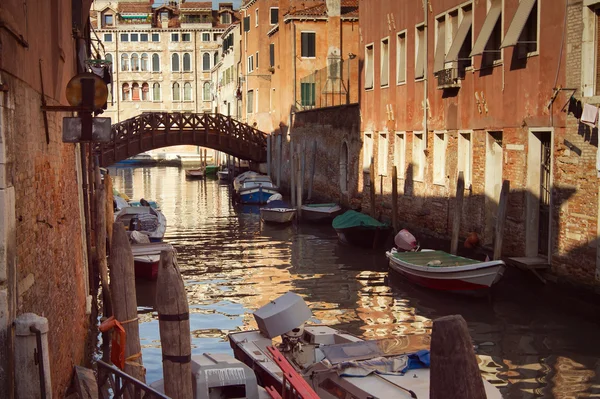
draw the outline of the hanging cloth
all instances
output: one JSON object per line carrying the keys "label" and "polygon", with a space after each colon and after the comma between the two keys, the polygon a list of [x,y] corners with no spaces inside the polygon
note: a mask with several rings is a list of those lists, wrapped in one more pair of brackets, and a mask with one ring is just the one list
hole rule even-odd
{"label": "hanging cloth", "polygon": [[585,124],[593,128],[596,127],[597,120],[598,116],[598,109],[597,107],[590,104],[585,104],[583,108],[582,116],[581,117],[580,122]]}
{"label": "hanging cloth", "polygon": [[91,65],[90,68],[94,74],[95,74],[101,78],[105,77],[104,76],[104,67],[102,66]]}

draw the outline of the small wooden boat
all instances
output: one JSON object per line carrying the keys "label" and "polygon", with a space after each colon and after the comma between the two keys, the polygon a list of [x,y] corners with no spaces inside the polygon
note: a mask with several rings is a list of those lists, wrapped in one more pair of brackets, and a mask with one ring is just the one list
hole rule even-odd
{"label": "small wooden boat", "polygon": [[195,169],[186,169],[185,172],[186,178],[195,179],[201,179],[205,177],[205,169],[203,168],[197,168]]}
{"label": "small wooden boat", "polygon": [[166,218],[162,212],[149,206],[144,206],[134,207],[130,206],[122,209],[115,215],[115,220],[124,224],[126,230],[133,231],[137,231],[147,235],[151,242],[159,242],[163,239],[166,229]]}
{"label": "small wooden boat", "polygon": [[223,181],[227,181],[229,178],[229,171],[226,169],[217,172],[217,177],[218,175],[219,180]]}
{"label": "small wooden boat", "polygon": [[488,261],[480,261],[449,254],[443,251],[424,250],[419,252],[398,252],[394,249],[386,252],[390,269],[414,283],[427,288],[446,291],[465,292],[487,289],[500,280],[505,269],[505,264],[502,260]]}
{"label": "small wooden boat", "polygon": [[242,182],[237,194],[239,202],[246,204],[265,204],[271,196],[278,193],[277,188],[268,176],[265,175],[249,176]]}
{"label": "small wooden boat", "polygon": [[252,171],[248,171],[240,174],[234,178],[233,185],[234,191],[236,192],[240,189],[241,185],[245,179],[246,179],[253,176],[258,176],[261,174]]}
{"label": "small wooden boat", "polygon": [[260,212],[261,218],[264,222],[271,223],[277,223],[281,224],[288,223],[292,222],[296,214],[296,209],[292,207],[287,203],[281,200],[274,200],[268,202],[265,207],[260,208]]}
{"label": "small wooden boat", "polygon": [[341,207],[337,204],[333,203],[322,203],[318,204],[307,204],[301,206],[302,216],[302,220],[311,222],[316,223],[331,223],[334,218],[339,215],[342,211]]}
{"label": "small wooden boat", "polygon": [[348,245],[366,248],[379,248],[386,244],[388,238],[392,230],[390,226],[375,219],[367,215],[351,210],[350,210],[338,216],[333,220],[332,225],[336,231],[341,242]]}
{"label": "small wooden boat", "polygon": [[208,176],[216,176],[217,173],[219,169],[219,166],[217,165],[206,165],[205,168],[205,175]]}
{"label": "small wooden boat", "polygon": [[[429,341],[424,335],[422,339],[410,339],[404,336],[374,340],[366,340],[325,325],[314,325],[304,324],[312,315],[310,310],[299,295],[290,292],[268,303],[253,313],[259,330],[230,333],[228,337],[235,357],[254,370],[262,386],[272,388],[281,393],[284,385],[283,376],[268,348],[275,345],[290,365],[314,390],[319,398],[415,398],[424,399],[429,398],[430,372]],[[482,378],[487,399],[498,399],[502,397],[498,389]]]}
{"label": "small wooden boat", "polygon": [[137,207],[142,206],[149,206],[153,208],[153,209],[160,210],[160,208],[159,204],[155,201],[150,200],[146,200],[142,198],[140,201],[130,201],[128,202],[129,206]]}
{"label": "small wooden boat", "polygon": [[161,251],[166,250],[172,250],[173,248],[171,244],[159,242],[161,243],[137,244],[132,244],[131,247],[134,258],[134,263],[135,275],[136,277],[154,281],[157,277]]}

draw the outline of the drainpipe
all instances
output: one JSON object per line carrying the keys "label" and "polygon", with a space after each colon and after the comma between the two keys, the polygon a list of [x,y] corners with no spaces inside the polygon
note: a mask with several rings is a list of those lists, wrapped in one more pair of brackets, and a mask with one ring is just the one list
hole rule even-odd
{"label": "drainpipe", "polygon": [[48,399],[52,398],[51,377],[48,349],[48,320],[33,313],[26,313],[19,316],[15,321],[15,385],[17,398],[37,398]]}
{"label": "drainpipe", "polygon": [[428,4],[429,0],[423,0],[424,18],[424,52],[425,56],[424,65],[424,102],[423,106],[424,110],[423,115],[424,143],[425,149],[427,152],[428,138],[427,140],[428,134]]}
{"label": "drainpipe", "polygon": [[[242,62],[242,68],[246,65],[246,72],[241,75],[245,77],[244,80],[244,86],[245,88],[242,94],[242,98],[246,100],[246,111],[241,111],[245,115],[244,122],[248,124],[249,122],[249,118],[247,110],[248,108],[248,83],[249,75],[247,67],[247,52],[248,54],[247,45],[247,39],[248,31],[243,30],[243,22],[242,26],[244,45],[244,54],[242,55],[242,59],[246,63]],[[244,20],[247,16],[247,7],[244,10]],[[254,103],[252,109],[254,113]],[[253,96],[253,102],[254,100],[254,94]],[[242,108],[243,106],[243,100],[242,102]]]}
{"label": "drainpipe", "polygon": [[[116,112],[117,116],[117,123],[121,121],[120,114],[120,103],[122,100],[122,95],[120,82],[119,77],[120,70],[121,64],[121,60],[119,52],[119,32],[115,30],[115,59],[113,65],[113,81],[116,81],[116,85],[113,86],[114,87],[116,86],[117,91],[116,96],[117,94],[116,104],[117,108]],[[113,88],[113,99],[114,101],[115,91]]]}
{"label": "drainpipe", "polygon": [[[293,62],[293,84],[294,82],[293,89],[293,105],[292,110],[296,106],[297,102],[297,57],[296,50],[297,52],[296,45],[296,28],[295,23],[292,19],[292,40]],[[291,117],[290,119],[290,128],[291,126]]]}
{"label": "drainpipe", "polygon": [[198,96],[198,87],[201,82],[203,84],[199,79],[197,55],[197,35],[198,31],[194,31],[194,65],[195,87],[195,102],[194,100],[195,108],[195,112],[197,113],[199,112],[198,107],[200,102],[200,98]]}

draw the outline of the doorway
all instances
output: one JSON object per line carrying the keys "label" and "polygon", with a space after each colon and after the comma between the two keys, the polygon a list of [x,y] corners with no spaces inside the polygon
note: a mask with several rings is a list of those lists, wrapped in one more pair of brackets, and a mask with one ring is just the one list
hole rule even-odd
{"label": "doorway", "polygon": [[528,144],[527,175],[526,254],[529,258],[540,256],[549,259],[551,240],[551,204],[552,182],[552,131],[531,129],[529,133]]}
{"label": "doorway", "polygon": [[502,183],[503,156],[502,135],[502,131],[491,131],[487,133],[486,141],[485,174],[485,218],[484,241],[484,245],[492,245],[494,241],[494,233]]}

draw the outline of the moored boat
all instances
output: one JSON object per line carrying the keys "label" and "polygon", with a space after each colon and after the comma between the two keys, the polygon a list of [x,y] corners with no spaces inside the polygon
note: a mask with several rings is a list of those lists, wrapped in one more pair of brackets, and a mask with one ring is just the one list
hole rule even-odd
{"label": "moored boat", "polygon": [[152,242],[159,242],[163,239],[166,229],[166,218],[162,212],[149,206],[143,206],[135,207],[129,206],[120,210],[115,216],[115,221],[123,223],[126,229],[130,231],[137,231],[148,236],[149,240]]}
{"label": "moored boat", "polygon": [[341,208],[338,204],[332,203],[319,203],[317,204],[306,204],[301,206],[302,216],[302,220],[311,222],[316,223],[331,223],[332,220],[342,212]]}
{"label": "moored boat", "polygon": [[225,169],[217,172],[217,177],[218,175],[219,180],[225,181],[229,179],[229,171],[226,169]]}
{"label": "moored boat", "polygon": [[265,175],[249,176],[242,182],[240,187],[237,191],[237,195],[239,202],[246,204],[265,204],[271,196],[278,193],[277,188],[268,176]]}
{"label": "moored boat", "polygon": [[248,171],[240,174],[234,178],[233,183],[233,187],[235,192],[236,192],[240,189],[241,185],[245,179],[246,179],[253,176],[259,176],[260,174],[253,171]]}
{"label": "moored boat", "polygon": [[201,179],[205,177],[205,169],[201,167],[202,168],[190,169],[186,169],[185,172],[186,178],[195,179]]}
{"label": "moored boat", "polygon": [[208,176],[215,176],[217,173],[219,169],[219,166],[217,165],[206,165],[205,168],[205,175]]}
{"label": "moored boat", "polygon": [[333,220],[332,225],[338,235],[339,240],[344,244],[366,248],[380,248],[385,244],[391,232],[391,227],[384,223],[382,223],[367,215],[351,210],[350,210],[338,216]]}
{"label": "moored boat", "polygon": [[166,250],[172,250],[173,248],[171,244],[165,243],[150,243],[146,244],[132,244],[131,247],[134,258],[134,268],[136,277],[154,281],[157,279],[161,251]]}
{"label": "moored boat", "polygon": [[[259,330],[230,333],[228,337],[235,357],[254,370],[262,386],[281,392],[283,385],[283,375],[267,348],[275,345],[291,366],[314,390],[319,398],[355,398],[359,399],[378,398],[429,398],[430,372],[429,341],[424,335],[422,339],[410,339],[406,336],[375,340],[365,340],[328,326],[304,324],[312,315],[310,309],[298,295],[289,292],[253,312]],[[482,382],[488,399],[500,399],[501,395],[498,389],[482,378]],[[282,344],[275,344],[274,339]]]}
{"label": "moored boat", "polygon": [[421,286],[442,291],[467,292],[487,289],[500,280],[505,269],[505,264],[502,260],[480,261],[449,254],[443,251],[399,252],[393,249],[385,253],[389,261],[390,270],[396,272],[410,281]]}
{"label": "moored boat", "polygon": [[[260,212],[261,218],[264,222],[271,223],[276,223],[283,224],[292,222],[296,214],[296,209],[284,201],[278,199],[276,200],[269,200],[265,206],[260,208]],[[276,196],[280,196],[278,193]]]}

